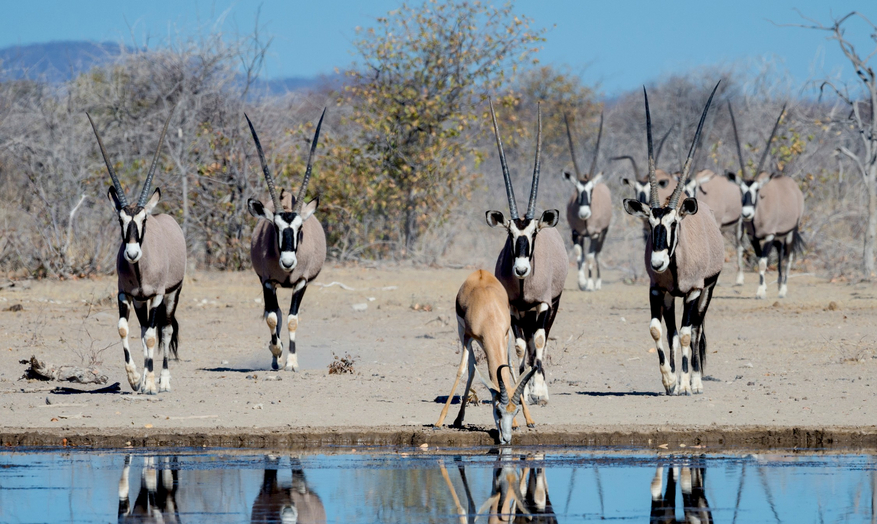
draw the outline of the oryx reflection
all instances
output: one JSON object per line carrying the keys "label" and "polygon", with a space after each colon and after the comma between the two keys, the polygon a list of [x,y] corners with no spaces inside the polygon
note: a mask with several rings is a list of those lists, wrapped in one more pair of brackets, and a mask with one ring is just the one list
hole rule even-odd
{"label": "oryx reflection", "polygon": [[123,470],[119,483],[119,498],[118,519],[119,523],[140,522],[146,523],[155,522],[175,523],[179,521],[179,517],[176,499],[176,494],[179,483],[176,457],[160,457],[146,456],[141,471],[140,489],[132,507],[129,497],[129,478],[132,456],[128,455],[125,459]]}
{"label": "oryx reflection", "polygon": [[264,476],[261,488],[253,504],[251,516],[251,523],[286,523],[309,524],[326,523],[327,519],[325,509],[319,496],[310,489],[298,458],[290,458],[291,480],[288,482],[279,480],[280,458],[266,455]]}
{"label": "oryx reflection", "polygon": [[[705,494],[705,486],[706,468],[689,463],[684,465],[657,466],[654,478],[651,483],[651,504],[650,521],[654,523],[674,524],[678,522],[691,523],[713,523],[711,510]],[[677,482],[681,489],[684,519],[680,521],[676,519],[676,502]],[[665,487],[664,482],[665,471],[667,480]]]}

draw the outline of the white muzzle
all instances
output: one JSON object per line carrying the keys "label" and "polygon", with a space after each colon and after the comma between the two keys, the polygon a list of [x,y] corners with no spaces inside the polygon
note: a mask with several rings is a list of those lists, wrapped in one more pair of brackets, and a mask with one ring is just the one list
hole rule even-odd
{"label": "white muzzle", "polygon": [[742,217],[747,220],[751,220],[754,216],[754,206],[750,206],[746,205],[748,206],[743,206],[741,212]]}
{"label": "white muzzle", "polygon": [[651,256],[651,266],[654,271],[658,273],[661,273],[665,271],[669,265],[669,256],[667,250],[661,250],[663,251],[653,252]]}
{"label": "white muzzle", "polygon": [[531,269],[530,263],[528,258],[522,257],[517,257],[513,266],[513,270],[515,277],[519,279],[523,279],[527,277],[530,273]]}
{"label": "white muzzle", "polygon": [[285,271],[289,272],[295,269],[297,262],[297,258],[295,252],[282,252],[279,260],[281,268]]}
{"label": "white muzzle", "polygon": [[140,245],[137,243],[128,243],[125,248],[124,255],[125,259],[131,263],[137,263],[142,256],[142,251]]}
{"label": "white muzzle", "polygon": [[590,217],[592,213],[591,210],[590,206],[580,206],[578,210],[578,215],[579,219],[586,220]]}

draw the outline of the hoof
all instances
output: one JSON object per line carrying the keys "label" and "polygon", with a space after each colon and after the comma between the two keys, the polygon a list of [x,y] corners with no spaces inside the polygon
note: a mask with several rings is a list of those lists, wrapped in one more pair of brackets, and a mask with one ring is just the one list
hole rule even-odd
{"label": "hoof", "polygon": [[271,369],[274,370],[279,370],[280,368],[277,358],[276,357],[272,359]]}
{"label": "hoof", "polygon": [[597,279],[595,285],[595,290],[601,290],[602,286],[602,281],[601,279]]}
{"label": "hoof", "polygon": [[535,428],[535,424],[527,424],[527,427],[533,429],[531,428]]}
{"label": "hoof", "polygon": [[297,372],[299,368],[297,359],[297,355],[288,355],[285,366],[285,371],[293,372]]}
{"label": "hoof", "polygon": [[735,283],[735,286],[740,286],[744,285],[744,274],[741,272],[737,274],[737,275]]}

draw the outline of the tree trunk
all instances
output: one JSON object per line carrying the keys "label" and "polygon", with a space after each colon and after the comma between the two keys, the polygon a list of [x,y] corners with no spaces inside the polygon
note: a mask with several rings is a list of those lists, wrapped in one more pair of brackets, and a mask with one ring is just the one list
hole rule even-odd
{"label": "tree trunk", "polygon": [[869,280],[877,276],[875,272],[875,238],[877,238],[877,164],[873,164],[870,168],[871,174],[866,180],[868,196],[868,221],[865,233],[863,256],[865,278]]}

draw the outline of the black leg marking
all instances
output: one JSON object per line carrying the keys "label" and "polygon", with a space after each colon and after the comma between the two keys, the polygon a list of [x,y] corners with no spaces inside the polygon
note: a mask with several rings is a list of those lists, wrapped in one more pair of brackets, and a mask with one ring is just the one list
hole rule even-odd
{"label": "black leg marking", "polygon": [[[290,307],[289,314],[297,317],[302,300],[307,288],[307,283],[301,289],[293,293]],[[296,352],[296,341],[291,333],[289,345],[289,353],[293,356]],[[298,322],[296,318],[296,331],[297,329]]]}
{"label": "black leg marking", "polygon": [[[118,299],[119,317],[125,319],[127,324],[130,319],[130,309],[128,304],[126,300]],[[125,361],[126,365],[131,365],[131,356],[129,350],[126,346],[126,343],[123,347]],[[130,324],[126,329],[130,332]],[[126,333],[126,339],[130,333]]]}
{"label": "black leg marking", "polygon": [[673,342],[678,335],[675,314],[675,299],[670,293],[665,293],[663,300],[663,316],[667,331],[667,338],[670,369],[672,373],[676,373],[675,361],[676,355],[676,349]]}
{"label": "black leg marking", "polygon": [[[663,307],[663,301],[662,292],[656,288],[652,287],[649,294],[650,302],[651,319],[658,319],[659,322],[662,317]],[[657,349],[659,360],[659,365],[664,366],[666,357],[663,350],[659,347]],[[655,345],[659,346],[659,344]]]}

